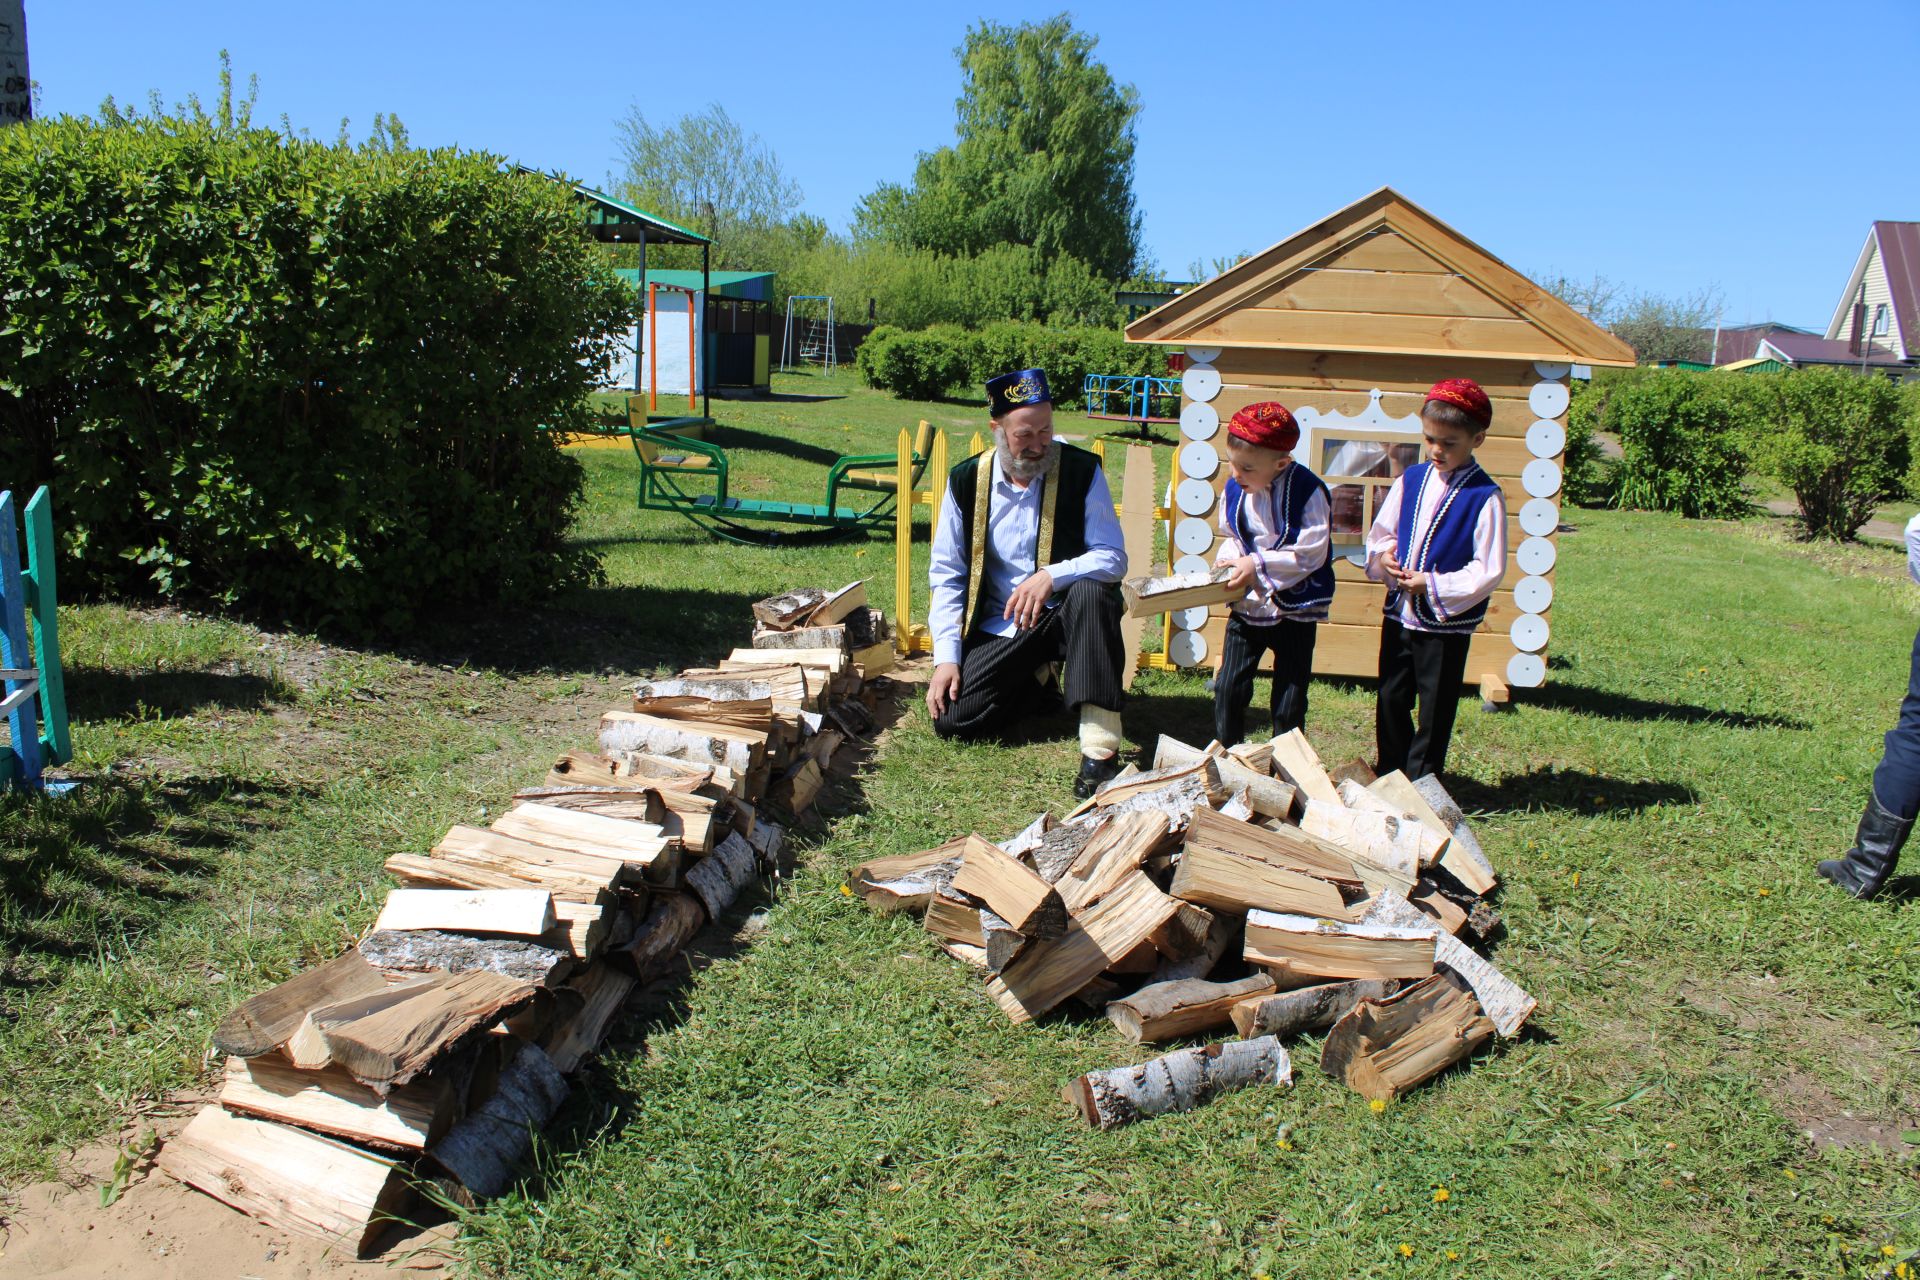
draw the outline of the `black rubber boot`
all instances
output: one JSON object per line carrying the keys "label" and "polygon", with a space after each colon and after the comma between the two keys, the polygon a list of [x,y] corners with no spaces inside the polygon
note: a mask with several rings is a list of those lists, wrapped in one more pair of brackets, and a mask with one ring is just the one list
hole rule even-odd
{"label": "black rubber boot", "polygon": [[1854,846],[1842,859],[1820,861],[1817,872],[1859,900],[1871,899],[1879,892],[1889,877],[1912,828],[1913,820],[1899,818],[1883,809],[1876,798],[1872,796],[1860,821]]}

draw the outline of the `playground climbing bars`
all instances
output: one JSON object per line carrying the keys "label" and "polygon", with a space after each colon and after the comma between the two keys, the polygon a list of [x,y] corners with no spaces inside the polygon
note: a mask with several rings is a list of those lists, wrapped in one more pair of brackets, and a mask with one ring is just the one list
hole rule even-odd
{"label": "playground climbing bars", "polygon": [[0,713],[7,722],[10,739],[0,752],[0,784],[36,786],[46,765],[64,763],[72,756],[57,631],[55,549],[49,490],[42,486],[25,506],[26,558],[22,564],[15,500],[11,492],[0,490]]}

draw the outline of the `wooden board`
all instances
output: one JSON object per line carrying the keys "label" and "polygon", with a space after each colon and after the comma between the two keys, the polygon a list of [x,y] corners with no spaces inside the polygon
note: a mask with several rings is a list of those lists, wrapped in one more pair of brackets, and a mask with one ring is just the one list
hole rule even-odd
{"label": "wooden board", "polygon": [[209,1105],[161,1149],[157,1163],[163,1171],[271,1226],[341,1244],[361,1257],[387,1225],[407,1213],[413,1199],[402,1168],[393,1162],[342,1143],[281,1124],[230,1114],[218,1105]]}
{"label": "wooden board", "polygon": [[[1126,464],[1120,501],[1121,526],[1127,559],[1126,577],[1130,579],[1149,575],[1154,571],[1153,560],[1155,489],[1155,474],[1152,451],[1146,445],[1128,444],[1125,457]],[[1138,668],[1138,660],[1146,624],[1145,619],[1128,616],[1121,623],[1124,651],[1123,682],[1130,683]]]}
{"label": "wooden board", "polygon": [[390,891],[373,930],[379,931],[444,930],[465,933],[539,937],[557,924],[550,891],[533,889],[492,890],[416,889],[401,888]]}
{"label": "wooden board", "polygon": [[461,1104],[449,1081],[438,1072],[380,1095],[337,1067],[314,1071],[300,1070],[279,1056],[269,1054],[253,1059],[228,1057],[219,1102],[229,1110],[314,1130],[371,1146],[400,1151],[419,1151],[436,1141],[451,1125]]}
{"label": "wooden board", "polygon": [[[1516,312],[1471,281],[1446,272],[1436,262],[1416,249],[1411,251],[1423,264],[1415,270],[1366,266],[1350,262],[1303,268],[1249,299],[1248,307],[1315,313],[1379,314],[1512,319]],[[1379,244],[1388,238],[1379,236],[1367,244]]]}

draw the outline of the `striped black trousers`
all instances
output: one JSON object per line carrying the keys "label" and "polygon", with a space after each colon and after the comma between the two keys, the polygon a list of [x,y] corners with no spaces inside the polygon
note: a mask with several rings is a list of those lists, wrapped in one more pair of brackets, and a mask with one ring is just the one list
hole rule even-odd
{"label": "striped black trousers", "polygon": [[1272,732],[1275,737],[1305,725],[1317,629],[1315,622],[1281,621],[1263,625],[1246,621],[1238,613],[1231,613],[1228,620],[1220,667],[1215,677],[1215,738],[1227,747],[1245,741],[1246,714],[1252,700],[1257,669],[1262,654],[1270,649],[1274,655],[1270,711]]}
{"label": "striped black trousers", "polygon": [[1064,661],[1064,702],[1073,709],[1086,702],[1113,711],[1120,710],[1124,686],[1124,646],[1120,628],[1124,605],[1117,585],[1083,579],[1055,596],[1053,604],[1033,629],[1003,637],[976,631],[967,638],[963,651],[959,694],[932,726],[940,736],[967,739],[991,735],[1024,716],[1051,709],[1036,672],[1047,663]]}
{"label": "striped black trousers", "polygon": [[1397,768],[1413,779],[1443,772],[1457,712],[1471,638],[1469,633],[1432,633],[1405,628],[1396,618],[1386,617],[1382,622],[1376,714],[1377,772],[1384,774]]}

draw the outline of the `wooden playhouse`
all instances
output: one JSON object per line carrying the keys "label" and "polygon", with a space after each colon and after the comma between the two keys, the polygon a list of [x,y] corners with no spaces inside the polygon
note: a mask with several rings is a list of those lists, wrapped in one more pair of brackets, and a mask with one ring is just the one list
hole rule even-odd
{"label": "wooden playhouse", "polygon": [[[1504,700],[1506,686],[1535,687],[1544,683],[1549,640],[1569,378],[1587,376],[1591,366],[1631,366],[1633,349],[1391,189],[1383,188],[1129,323],[1128,341],[1186,347],[1169,558],[1176,573],[1209,566],[1214,553],[1216,497],[1226,478],[1224,420],[1249,403],[1277,399],[1296,414],[1302,434],[1294,456],[1325,479],[1331,490],[1338,587],[1328,623],[1321,625],[1315,652],[1316,674],[1376,677],[1384,587],[1365,579],[1364,536],[1394,477],[1420,457],[1419,412],[1429,385],[1443,377],[1470,376],[1485,386],[1494,406],[1492,426],[1477,460],[1502,486],[1508,508],[1510,564],[1471,647],[1466,678],[1492,700]],[[1226,608],[1180,610],[1173,618],[1167,657],[1177,666],[1219,665]]]}

